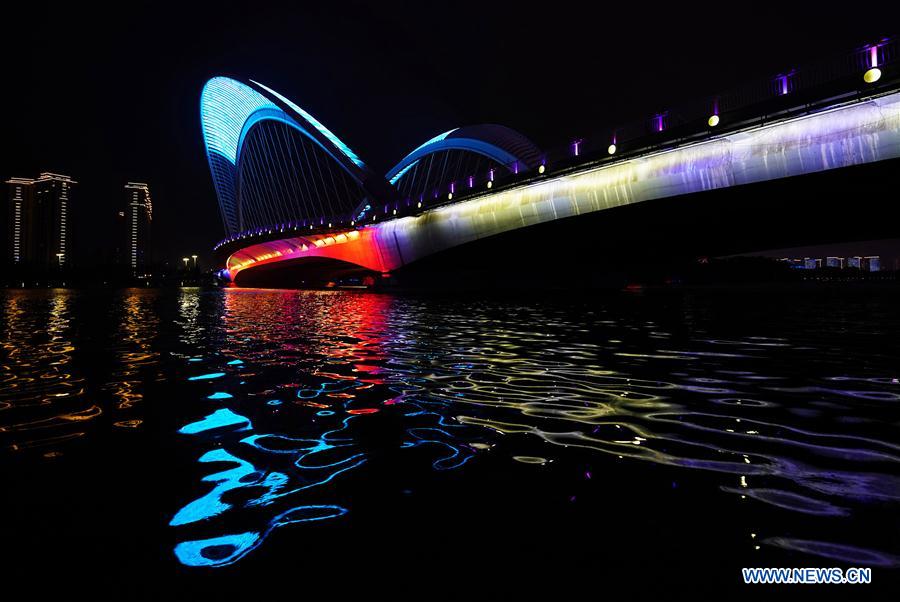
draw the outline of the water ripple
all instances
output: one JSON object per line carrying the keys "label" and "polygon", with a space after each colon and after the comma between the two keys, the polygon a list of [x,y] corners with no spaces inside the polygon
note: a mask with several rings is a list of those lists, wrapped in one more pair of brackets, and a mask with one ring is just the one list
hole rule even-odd
{"label": "water ripple", "polygon": [[[611,500],[637,478],[672,486],[690,479],[695,501],[737,509],[734,529],[751,525],[762,552],[780,550],[864,565],[897,566],[900,549],[889,528],[900,505],[900,419],[899,342],[879,334],[900,328],[891,296],[879,304],[832,303],[813,313],[808,300],[775,308],[746,299],[684,294],[678,297],[633,296],[597,299],[442,299],[326,291],[321,292],[183,289],[174,296],[130,290],[115,297],[102,312],[115,318],[104,328],[83,328],[78,318],[89,298],[66,292],[5,292],[2,300],[3,362],[0,372],[0,441],[7,451],[38,450],[49,458],[95,436],[103,424],[126,437],[146,429],[145,415],[164,415],[176,458],[184,462],[167,520],[176,540],[173,557],[186,566],[225,567],[246,558],[276,531],[301,539],[306,525],[332,525],[356,516],[375,475],[396,474],[404,483],[446,479],[465,489],[472,474],[497,474],[510,479],[553,474],[561,496],[571,500],[567,478],[597,483],[602,473]],[[108,348],[107,358],[96,368],[91,353]]]}

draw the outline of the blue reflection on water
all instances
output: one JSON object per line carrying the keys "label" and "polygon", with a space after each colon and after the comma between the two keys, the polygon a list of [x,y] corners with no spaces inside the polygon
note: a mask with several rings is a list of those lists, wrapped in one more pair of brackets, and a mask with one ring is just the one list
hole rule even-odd
{"label": "blue reflection on water", "polygon": [[227,408],[223,408],[216,411],[199,421],[187,424],[178,431],[183,434],[195,434],[206,431],[240,425],[244,425],[244,430],[252,428],[250,422],[246,417],[236,414]]}
{"label": "blue reflection on water", "polygon": [[202,481],[216,483],[215,487],[207,494],[183,507],[169,523],[173,526],[182,525],[214,517],[233,506],[222,501],[222,497],[228,492],[236,488],[251,486],[264,488],[269,492],[276,490],[287,482],[287,477],[283,473],[271,472],[260,479],[260,474],[252,464],[235,456],[223,449],[216,449],[208,452],[199,459],[201,463],[224,462],[238,464],[235,468],[203,477]]}
{"label": "blue reflection on water", "polygon": [[257,547],[274,529],[286,525],[310,522],[336,518],[346,514],[346,508],[335,505],[307,505],[293,508],[275,518],[263,533],[250,532],[182,542],[178,543],[174,549],[177,558],[184,565],[197,567],[201,566],[216,567],[226,566],[235,562]]}
{"label": "blue reflection on water", "polygon": [[[715,490],[738,497],[758,513],[787,511],[807,528],[815,521],[846,521],[880,505],[897,504],[900,481],[893,473],[900,458],[883,418],[900,397],[880,360],[869,376],[821,376],[848,361],[840,345],[833,354],[811,354],[804,339],[713,338],[701,329],[690,335],[664,332],[660,325],[636,321],[629,313],[610,321],[592,313],[571,315],[504,305],[482,311],[407,302],[386,324],[383,297],[269,293],[224,295],[238,313],[225,315],[226,343],[214,342],[205,370],[240,381],[220,385],[239,397],[224,414],[215,413],[184,427],[204,449],[199,462],[230,462],[229,469],[201,478],[213,488],[174,514],[173,526],[207,531],[183,536],[175,551],[180,561],[191,566],[232,564],[260,544],[275,525],[310,521],[296,498],[355,469],[389,445],[415,451],[411,465],[440,470],[458,469],[496,445],[491,457],[505,456],[524,464],[566,466],[557,458],[651,464],[680,473],[708,473]],[[808,539],[767,537],[754,528],[755,543],[835,558],[862,557],[863,548]],[[354,484],[322,488],[309,495],[326,496],[354,490]],[[820,362],[795,375],[789,368],[811,357]],[[381,439],[383,427],[398,428],[397,437]],[[338,517],[349,510],[337,503],[340,513],[317,515],[316,520]],[[882,564],[896,566],[900,560],[885,552]],[[854,380],[853,390],[838,389],[843,380]],[[228,515],[228,529],[215,524]]]}
{"label": "blue reflection on water", "polygon": [[181,542],[175,546],[174,551],[179,561],[183,564],[190,566],[223,566],[233,563],[258,545],[260,538],[260,534],[255,532],[247,532],[239,534],[221,536],[207,539]]}
{"label": "blue reflection on water", "polygon": [[215,373],[210,373],[196,376],[187,378],[191,381],[208,380],[219,378],[226,374],[223,372],[217,372]]}
{"label": "blue reflection on water", "polygon": [[[365,454],[358,450],[349,431],[350,422],[363,417],[357,414],[343,417],[336,425],[313,437],[301,438],[269,433],[257,433],[242,437],[229,444],[230,434],[253,430],[252,420],[228,408],[220,408],[200,420],[187,424],[178,431],[183,434],[212,437],[218,446],[224,444],[230,448],[217,447],[202,454],[198,460],[200,464],[221,463],[232,465],[227,469],[204,476],[201,481],[214,484],[213,488],[177,511],[170,522],[170,526],[204,525],[232,510],[258,508],[286,501],[290,497],[331,481],[336,477],[365,463]],[[175,555],[181,563],[190,566],[220,567],[234,563],[259,545],[273,529],[284,525],[336,518],[346,513],[348,509],[335,504],[298,505],[265,522],[267,526],[261,530],[182,541],[175,546]],[[245,456],[261,453],[271,458],[281,456],[290,460],[289,467],[294,474],[258,467]],[[306,394],[311,399],[324,393],[342,391],[365,384],[351,378],[347,383],[323,383],[315,389],[308,389]],[[233,398],[229,393],[213,393],[207,399],[224,400]],[[282,405],[281,400],[271,399],[265,405],[276,407]],[[351,397],[344,400],[342,406],[349,404]],[[269,467],[274,461],[262,464]]]}

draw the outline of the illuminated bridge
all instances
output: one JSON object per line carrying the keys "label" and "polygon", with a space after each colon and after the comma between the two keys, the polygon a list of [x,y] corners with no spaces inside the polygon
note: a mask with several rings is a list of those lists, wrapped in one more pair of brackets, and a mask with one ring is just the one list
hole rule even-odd
{"label": "illuminated bridge", "polygon": [[[505,262],[548,260],[552,266],[576,257],[591,262],[613,247],[676,245],[691,252],[748,250],[754,244],[815,244],[841,236],[878,238],[887,220],[878,219],[869,199],[883,201],[886,176],[895,183],[900,153],[900,90],[893,38],[857,50],[838,64],[783,73],[767,81],[676,110],[665,111],[550,152],[542,151],[524,135],[497,124],[466,126],[438,134],[413,150],[382,176],[374,171],[336,135],[290,99],[255,81],[216,77],[205,84],[200,102],[204,142],[227,237],[215,247],[225,264],[222,276],[239,284],[251,284],[266,276],[282,283],[320,283],[354,277],[370,282],[427,266],[427,272],[439,271],[462,261],[477,265],[501,254]],[[823,220],[822,194],[840,199],[847,212]],[[659,235],[659,224],[668,225],[671,236]]]}

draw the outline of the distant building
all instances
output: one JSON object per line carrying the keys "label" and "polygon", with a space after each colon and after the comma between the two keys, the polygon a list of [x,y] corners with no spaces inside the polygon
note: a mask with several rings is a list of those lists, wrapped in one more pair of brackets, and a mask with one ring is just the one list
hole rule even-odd
{"label": "distant building", "polygon": [[849,268],[862,269],[862,262],[863,258],[860,256],[854,256],[847,259],[847,265]]}
{"label": "distant building", "polygon": [[805,269],[814,269],[821,268],[822,264],[822,260],[815,258],[804,258],[804,265]]}
{"label": "distant building", "polygon": [[834,268],[843,269],[844,267],[845,259],[842,257],[835,257],[826,257],[825,265],[830,268]]}
{"label": "distant building", "polygon": [[872,272],[876,272],[880,271],[880,256],[867,256],[862,258],[862,268],[866,271]]}
{"label": "distant building", "polygon": [[782,262],[788,265],[792,269],[805,269],[805,265],[803,260],[795,258],[780,258],[778,261]]}
{"label": "distant building", "polygon": [[120,253],[121,261],[128,266],[133,274],[141,273],[145,271],[151,262],[152,203],[147,183],[129,182],[125,186],[125,209],[118,214],[118,221],[120,229]]}
{"label": "distant building", "polygon": [[72,233],[70,219],[73,186],[77,183],[68,176],[43,171],[37,179],[21,178],[12,178],[7,181],[9,188],[7,250],[7,257],[11,264],[44,271],[63,267],[71,263]]}

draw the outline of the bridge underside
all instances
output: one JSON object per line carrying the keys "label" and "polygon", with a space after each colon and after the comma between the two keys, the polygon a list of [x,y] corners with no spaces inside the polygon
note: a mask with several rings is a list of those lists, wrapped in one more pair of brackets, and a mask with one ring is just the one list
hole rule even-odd
{"label": "bridge underside", "polygon": [[334,283],[357,283],[361,285],[374,285],[381,273],[345,261],[324,257],[309,257],[300,259],[289,260],[262,265],[257,268],[240,273],[234,282],[240,286],[247,287],[278,288],[283,287],[294,288],[327,286]]}
{"label": "bridge underside", "polygon": [[[319,286],[344,279],[420,288],[446,288],[580,285],[591,286],[619,286],[628,282],[660,281],[680,274],[700,257],[728,255],[776,248],[900,237],[900,204],[888,200],[900,170],[900,158],[829,171],[642,202],[517,229],[438,252],[392,270],[390,278],[381,278],[382,265],[363,266],[331,258],[311,257],[271,262],[240,273],[236,281],[241,286]],[[344,258],[353,257],[342,250]]]}

